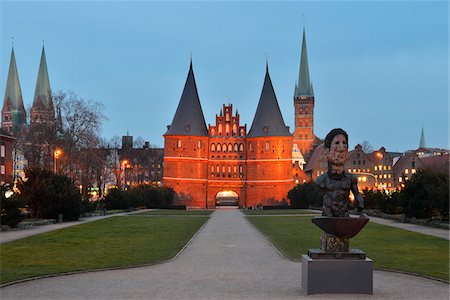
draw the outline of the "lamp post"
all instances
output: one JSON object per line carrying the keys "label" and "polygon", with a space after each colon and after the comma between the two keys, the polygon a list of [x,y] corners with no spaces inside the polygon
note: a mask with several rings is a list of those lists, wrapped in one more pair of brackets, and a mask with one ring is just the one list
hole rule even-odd
{"label": "lamp post", "polygon": [[60,149],[56,149],[54,152],[54,174],[57,174],[57,161],[60,155],[62,155],[62,151]]}
{"label": "lamp post", "polygon": [[122,190],[125,190],[125,182],[126,184],[125,175],[125,169],[128,163],[128,160],[123,160],[121,163],[121,167],[123,174],[122,186]]}
{"label": "lamp post", "polygon": [[379,184],[379,188],[383,188],[383,166],[384,168],[383,163],[383,154],[379,152],[378,151],[377,156],[380,162],[380,166],[379,164],[380,169],[381,173],[380,171],[381,180],[378,182],[382,182]]}

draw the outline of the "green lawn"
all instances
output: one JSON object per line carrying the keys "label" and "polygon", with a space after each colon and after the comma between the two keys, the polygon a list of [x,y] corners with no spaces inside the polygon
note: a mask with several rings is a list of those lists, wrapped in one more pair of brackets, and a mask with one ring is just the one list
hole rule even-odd
{"label": "green lawn", "polygon": [[156,210],[145,211],[145,212],[134,214],[137,215],[161,215],[165,216],[170,215],[180,215],[184,216],[187,215],[197,215],[204,216],[212,214],[215,210],[189,210],[169,209],[154,209]]}
{"label": "green lawn", "polygon": [[274,209],[272,210],[240,210],[246,215],[250,215],[248,216],[255,215],[281,215],[290,214],[288,215],[295,214],[303,215],[306,214],[316,214],[320,215],[322,213],[310,210],[304,209]]}
{"label": "green lawn", "polygon": [[[408,272],[438,278],[449,281],[449,241],[444,239],[429,236],[378,224],[370,222],[356,237],[350,240],[350,247],[360,249],[365,252],[369,258],[373,259],[375,268]],[[260,218],[248,217],[249,221],[271,240],[276,247],[288,258],[294,260],[300,260],[302,254],[306,254],[308,248],[320,248],[320,240],[321,230],[311,222],[311,217],[274,217]]]}
{"label": "green lawn", "polygon": [[142,264],[153,264],[167,260],[174,257],[206,221],[208,217],[203,217],[153,218],[134,216],[125,216],[110,218],[38,235],[0,245],[0,284],[36,276],[94,269],[130,266]]}

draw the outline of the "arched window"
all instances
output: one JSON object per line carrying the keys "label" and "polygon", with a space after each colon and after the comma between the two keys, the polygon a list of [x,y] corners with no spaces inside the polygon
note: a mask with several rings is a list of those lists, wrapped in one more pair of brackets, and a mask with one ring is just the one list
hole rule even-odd
{"label": "arched window", "polygon": [[249,141],[248,145],[249,151],[252,151],[252,145]]}
{"label": "arched window", "polygon": [[222,136],[222,124],[219,124],[218,132],[219,136]]}
{"label": "arched window", "polygon": [[222,151],[225,152],[227,151],[227,147],[226,144],[223,144],[222,147]]}
{"label": "arched window", "polygon": [[243,152],[244,150],[242,142],[240,145],[239,143],[239,152]]}
{"label": "arched window", "polygon": [[211,152],[215,152],[216,148],[215,144],[213,144],[215,143],[211,144]]}
{"label": "arched window", "polygon": [[182,146],[181,139],[178,139],[177,143],[177,147],[180,148]]}
{"label": "arched window", "polygon": [[243,128],[241,128],[240,132],[240,136],[244,136],[245,134],[245,132]]}
{"label": "arched window", "polygon": [[231,143],[228,145],[228,152],[232,152],[233,151],[233,147]]}
{"label": "arched window", "polygon": [[233,168],[233,173],[236,173],[237,171],[237,167],[235,165]]}
{"label": "arched window", "polygon": [[226,172],[226,168],[224,164],[222,167],[222,173],[225,173]]}
{"label": "arched window", "polygon": [[214,170],[214,166],[211,166],[211,171],[213,174]]}
{"label": "arched window", "polygon": [[228,166],[228,173],[231,173],[231,166]]}
{"label": "arched window", "polygon": [[219,142],[217,145],[217,152],[221,152],[221,145]]}
{"label": "arched window", "polygon": [[269,150],[270,148],[270,142],[268,141],[266,141],[265,146],[265,150]]}
{"label": "arched window", "polygon": [[238,145],[236,142],[234,145],[234,152],[238,152]]}
{"label": "arched window", "polygon": [[219,173],[220,171],[220,167],[218,166],[216,166],[216,172]]}
{"label": "arched window", "polygon": [[243,172],[243,167],[241,166],[239,166],[239,173],[242,174]]}
{"label": "arched window", "polygon": [[229,124],[226,124],[225,129],[226,127],[226,134],[228,137],[230,129]]}
{"label": "arched window", "polygon": [[233,124],[233,135],[237,135],[237,125],[235,124]]}
{"label": "arched window", "polygon": [[[229,113],[226,113],[226,121],[229,121],[230,119]],[[228,132],[228,131],[227,130],[227,132]]]}
{"label": "arched window", "polygon": [[198,149],[201,149],[201,141],[198,141],[197,146]]}

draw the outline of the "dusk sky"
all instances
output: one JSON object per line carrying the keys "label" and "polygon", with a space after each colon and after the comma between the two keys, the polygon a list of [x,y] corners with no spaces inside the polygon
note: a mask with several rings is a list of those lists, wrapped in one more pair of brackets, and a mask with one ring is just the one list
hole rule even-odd
{"label": "dusk sky", "polygon": [[127,131],[136,138],[140,136],[152,144],[163,146],[163,136],[175,113],[187,76],[191,51],[198,92],[207,124],[213,123],[223,104],[230,102],[241,115],[241,120],[250,129],[263,85],[267,52],[270,75],[285,122],[292,130],[294,125],[293,92],[299,70],[302,30],[304,25],[306,30],[310,74],[315,94],[315,134],[322,139],[331,128],[340,127],[348,131],[351,148],[367,139],[376,150],[383,146],[389,151],[403,151],[418,148],[423,125],[427,147],[449,148],[448,2],[359,2],[355,1],[343,2],[177,2],[57,1],[43,2],[1,1],[0,6],[1,45],[0,60],[0,93],[3,100],[11,52],[11,37],[14,37],[14,48],[24,102],[27,109],[32,105],[42,47],[44,41],[52,91],[73,91],[81,97],[101,102],[105,107],[104,113],[108,119],[104,122],[101,135],[106,138],[125,135]]}

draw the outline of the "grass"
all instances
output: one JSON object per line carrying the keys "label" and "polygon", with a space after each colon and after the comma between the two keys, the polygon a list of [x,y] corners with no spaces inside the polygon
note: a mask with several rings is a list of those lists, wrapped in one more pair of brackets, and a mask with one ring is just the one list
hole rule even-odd
{"label": "grass", "polygon": [[138,216],[141,215],[161,215],[165,216],[170,215],[177,215],[186,216],[191,215],[202,216],[206,216],[211,214],[215,211],[213,210],[188,210],[168,209],[154,209],[156,210],[145,211],[145,212],[134,214]]}
{"label": "grass", "polygon": [[317,214],[319,215],[320,213],[311,210],[303,209],[275,209],[271,210],[242,210],[242,212],[246,215],[281,215],[290,214],[288,215],[294,214],[298,214],[302,215],[307,214]]}
{"label": "grass", "polygon": [[[375,267],[380,269],[402,271],[441,279],[449,282],[449,240],[438,238],[370,222],[355,238],[350,240],[350,247],[360,249],[366,253],[369,258],[373,259]],[[274,217],[260,218],[248,217],[249,221],[253,224],[265,235],[269,238],[272,242],[287,258],[298,261],[309,248],[320,248],[320,236],[322,231],[312,223],[310,217]]]}
{"label": "grass", "polygon": [[85,270],[99,269],[158,263],[174,257],[206,221],[208,217],[151,218],[134,216],[132,217],[125,216],[121,217],[114,217],[38,235],[0,245],[0,284],[37,276]]}

